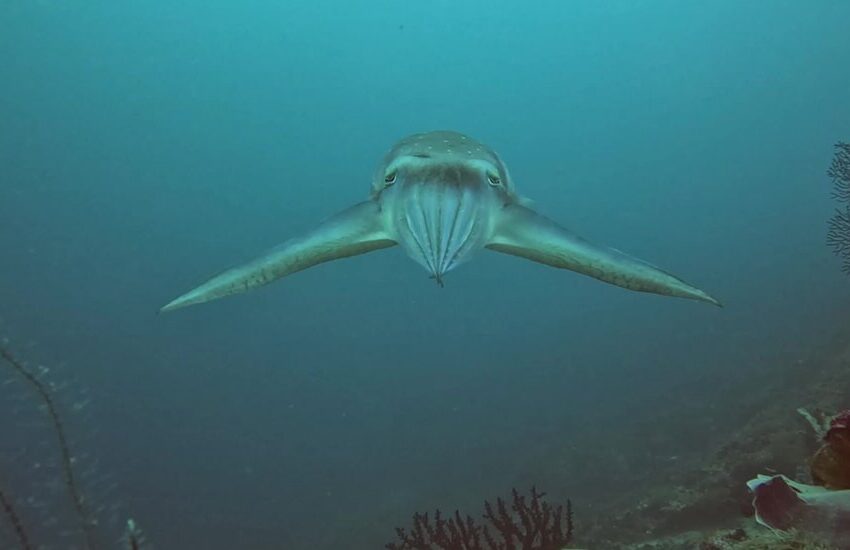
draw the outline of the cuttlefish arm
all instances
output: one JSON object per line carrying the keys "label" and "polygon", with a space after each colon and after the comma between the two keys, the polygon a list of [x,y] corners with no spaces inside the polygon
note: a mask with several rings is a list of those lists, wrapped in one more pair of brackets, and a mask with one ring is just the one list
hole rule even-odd
{"label": "cuttlefish arm", "polygon": [[521,257],[554,267],[571,270],[631,290],[698,300],[721,306],[717,300],[701,290],[692,286],[673,275],[659,269],[650,264],[613,249],[593,244],[561,227],[551,220],[520,204],[510,204],[501,211],[494,235],[485,247],[492,250]]}
{"label": "cuttlefish arm", "polygon": [[366,201],[349,208],[326,220],[306,234],[289,240],[254,260],[222,272],[201,285],[180,296],[161,308],[161,313],[243,292],[265,285],[283,277],[322,263],[393,246],[397,243],[389,238],[384,230],[379,205],[373,201]]}

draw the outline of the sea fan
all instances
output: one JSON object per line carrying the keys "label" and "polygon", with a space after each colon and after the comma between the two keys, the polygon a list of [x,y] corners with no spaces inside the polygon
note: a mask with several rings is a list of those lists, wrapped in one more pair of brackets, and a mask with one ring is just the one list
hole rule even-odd
{"label": "sea fan", "polygon": [[567,501],[566,506],[552,506],[542,498],[546,495],[532,486],[530,500],[513,489],[511,506],[499,497],[494,505],[486,501],[483,518],[488,524],[479,526],[472,517],[456,511],[453,517],[444,518],[439,510],[435,511],[433,523],[427,513],[416,513],[413,517],[413,527],[409,532],[402,528],[395,529],[400,543],[390,543],[385,546],[388,550],[562,550],[572,539],[573,527],[571,503]]}
{"label": "sea fan", "polygon": [[827,173],[833,183],[833,197],[841,204],[829,221],[827,243],[836,255],[842,259],[842,270],[850,276],[850,144],[840,142],[834,146],[836,151],[830,167]]}

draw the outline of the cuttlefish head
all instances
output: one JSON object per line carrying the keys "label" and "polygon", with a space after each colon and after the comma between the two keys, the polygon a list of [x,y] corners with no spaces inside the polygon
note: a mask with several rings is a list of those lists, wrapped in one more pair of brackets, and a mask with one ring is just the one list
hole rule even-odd
{"label": "cuttlefish head", "polygon": [[432,132],[410,136],[397,143],[388,153],[375,175],[372,185],[372,198],[380,204],[387,233],[402,246],[410,257],[426,268],[434,279],[442,286],[443,276],[484,246],[492,236],[499,213],[505,206],[518,201],[508,172],[504,164],[491,149],[462,134],[454,132]]}

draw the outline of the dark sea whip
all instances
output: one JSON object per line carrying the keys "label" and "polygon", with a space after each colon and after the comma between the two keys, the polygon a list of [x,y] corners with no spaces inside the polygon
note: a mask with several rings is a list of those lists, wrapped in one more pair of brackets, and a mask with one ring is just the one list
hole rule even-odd
{"label": "dark sea whip", "polygon": [[94,550],[96,546],[93,525],[78,486],[72,465],[73,460],[67,440],[62,422],[56,409],[52,396],[45,384],[34,375],[4,347],[0,345],[0,356],[8,362],[27,382],[39,395],[46,407],[57,437],[61,455],[61,461],[65,483],[80,523],[80,527],[84,535],[88,550]]}
{"label": "dark sea whip", "polygon": [[0,488],[0,507],[2,507],[12,526],[20,542],[21,548],[24,550],[33,550],[31,545],[27,534],[19,517],[16,512],[11,500],[4,493]]}

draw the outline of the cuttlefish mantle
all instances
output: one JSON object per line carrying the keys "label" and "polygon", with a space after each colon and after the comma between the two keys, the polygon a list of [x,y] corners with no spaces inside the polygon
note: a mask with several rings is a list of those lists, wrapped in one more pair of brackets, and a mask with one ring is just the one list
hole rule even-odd
{"label": "cuttlefish mantle", "polygon": [[721,305],[718,301],[705,292],[650,264],[613,249],[591,243],[537,213],[517,193],[506,166],[494,151],[471,138],[456,132],[438,131],[412,135],[398,142],[387,154],[374,175],[369,198],[331,217],[308,232],[287,241],[256,259],[223,272],[165,305],[160,311],[168,311],[250,290],[321,263],[399,245],[441,285],[446,274],[483,248],[524,258],[554,267],[571,270],[630,290],[691,299]]}

